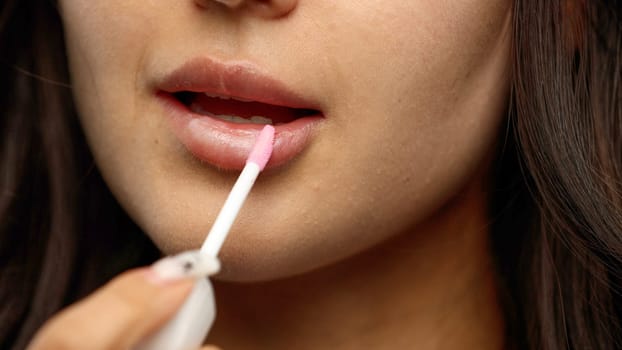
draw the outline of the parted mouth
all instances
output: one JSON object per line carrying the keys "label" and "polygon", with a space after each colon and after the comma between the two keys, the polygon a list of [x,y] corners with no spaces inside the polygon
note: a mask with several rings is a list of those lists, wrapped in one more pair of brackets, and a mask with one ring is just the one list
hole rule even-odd
{"label": "parted mouth", "polygon": [[190,60],[155,81],[153,85],[157,100],[162,102],[172,132],[193,156],[220,169],[241,170],[258,134],[263,128],[263,124],[273,124],[275,128],[274,150],[267,167],[275,167],[290,161],[303,152],[313,139],[325,117],[323,111],[326,107],[320,99],[303,86],[291,86],[280,80],[264,68],[252,62],[235,60],[219,61],[202,55]]}
{"label": "parted mouth", "polygon": [[156,84],[160,94],[164,94],[180,103],[190,112],[196,115],[205,116],[237,124],[272,124],[276,126],[290,123],[306,117],[323,117],[319,103],[308,98],[276,78],[271,76],[258,66],[250,62],[240,61],[219,62],[208,57],[198,57],[187,62]]}
{"label": "parted mouth", "polygon": [[296,108],[261,102],[235,97],[204,92],[184,91],[180,91],[172,94],[172,96],[185,106],[190,112],[232,123],[241,124],[280,125],[292,122],[301,118],[321,115],[320,110],[305,108]]}

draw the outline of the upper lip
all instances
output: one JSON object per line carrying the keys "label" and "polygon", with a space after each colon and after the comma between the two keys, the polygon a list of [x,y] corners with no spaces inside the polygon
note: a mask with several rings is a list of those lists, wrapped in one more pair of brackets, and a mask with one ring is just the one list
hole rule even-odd
{"label": "upper lip", "polygon": [[184,91],[196,92],[242,100],[252,101],[291,108],[318,109],[317,103],[303,97],[288,87],[281,81],[266,74],[255,64],[245,61],[238,61],[220,62],[208,57],[198,57],[188,61],[165,77],[157,86],[164,92],[173,93]]}

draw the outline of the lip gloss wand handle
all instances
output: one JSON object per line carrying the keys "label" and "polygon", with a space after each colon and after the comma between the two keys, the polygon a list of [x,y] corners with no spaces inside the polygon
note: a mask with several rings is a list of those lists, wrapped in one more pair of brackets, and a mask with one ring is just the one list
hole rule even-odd
{"label": "lip gloss wand handle", "polygon": [[[272,145],[274,141],[274,128],[268,124],[260,133],[243,170],[235,183],[213,225],[200,251],[187,252],[164,260],[169,261],[168,265],[161,263],[160,267],[164,270],[169,269],[176,270],[193,267],[186,272],[198,276],[206,276],[218,273],[220,266],[217,257],[231,227],[259,174],[265,167],[272,153]],[[215,318],[216,312],[213,289],[210,280],[206,278],[199,278],[190,294],[173,319],[140,345],[136,350],[189,350],[199,348],[207,335]]]}
{"label": "lip gloss wand handle", "polygon": [[153,335],[141,343],[135,350],[194,350],[200,347],[207,335],[214,321],[216,312],[214,296],[212,285],[208,278],[200,278],[196,282],[194,287],[182,306],[177,312],[173,319],[171,320]]}

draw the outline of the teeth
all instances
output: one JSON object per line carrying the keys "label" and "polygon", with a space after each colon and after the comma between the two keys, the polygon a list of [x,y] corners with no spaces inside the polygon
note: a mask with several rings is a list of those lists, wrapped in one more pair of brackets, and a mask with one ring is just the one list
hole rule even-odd
{"label": "teeth", "polygon": [[208,93],[204,93],[204,95],[205,95],[212,98],[217,98],[226,100],[230,99],[230,97],[217,95],[213,95]]}
{"label": "teeth", "polygon": [[273,123],[271,119],[259,116],[254,116],[249,119],[243,118],[238,116],[224,115],[211,115],[215,118],[235,123],[244,124],[257,124],[264,125],[268,124],[272,125]]}
{"label": "teeth", "polygon": [[225,100],[229,100],[231,99],[236,101],[245,102],[253,102],[253,100],[246,99],[235,97],[225,96],[209,94],[210,93],[204,93],[204,95],[205,95],[212,98],[217,98]]}
{"label": "teeth", "polygon": [[190,104],[190,110],[195,113],[223,120],[234,123],[243,124],[257,124],[264,125],[268,124],[272,125],[273,121],[269,118],[261,116],[253,116],[249,119],[243,118],[238,116],[228,115],[216,115],[209,112],[203,109],[201,105],[194,103]]}
{"label": "teeth", "polygon": [[274,122],[270,119],[265,117],[259,116],[254,116],[250,118],[250,120],[251,122],[257,124],[267,124],[272,125],[273,123]]}
{"label": "teeth", "polygon": [[216,118],[234,123],[245,124],[257,124],[264,125],[268,124],[272,125],[273,123],[271,119],[259,116],[254,116],[249,119],[243,118],[238,116],[224,115],[212,115]]}
{"label": "teeth", "polygon": [[237,123],[241,124],[250,123],[250,120],[236,116],[226,115],[215,115],[212,117],[230,122]]}
{"label": "teeth", "polygon": [[192,103],[189,107],[190,110],[195,113],[203,115],[210,115],[209,112],[208,112],[202,108],[202,106],[196,103]]}
{"label": "teeth", "polygon": [[242,102],[254,102],[254,100],[241,98],[242,97],[231,97],[231,99]]}

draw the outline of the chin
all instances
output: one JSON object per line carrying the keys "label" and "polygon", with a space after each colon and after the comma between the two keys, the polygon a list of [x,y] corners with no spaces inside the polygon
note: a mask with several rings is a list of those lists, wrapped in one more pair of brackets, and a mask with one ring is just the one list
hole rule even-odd
{"label": "chin", "polygon": [[213,278],[217,280],[233,282],[260,282],[281,279],[306,273],[323,265],[322,261],[313,258],[301,259],[302,256],[311,257],[313,252],[308,251],[309,247],[301,246],[287,247],[276,247],[269,243],[276,240],[266,237],[259,239],[257,237],[249,239],[241,235],[236,237],[229,237],[219,255],[222,267],[220,273]]}
{"label": "chin", "polygon": [[[280,238],[278,234],[263,234],[256,232],[249,233],[238,230],[232,230],[224,244],[218,256],[221,263],[221,271],[213,279],[217,280],[235,282],[254,282],[274,280],[298,275],[315,269],[322,265],[322,261],[312,258],[313,254],[309,247],[302,244],[288,244],[288,240],[301,242],[288,234]],[[164,234],[168,232],[193,232],[191,231],[177,230],[173,231],[162,228],[159,230],[146,231],[158,248],[166,255],[178,254],[184,251],[198,249],[201,245],[205,237],[203,233],[197,234]],[[277,246],[272,242],[283,242]]]}

